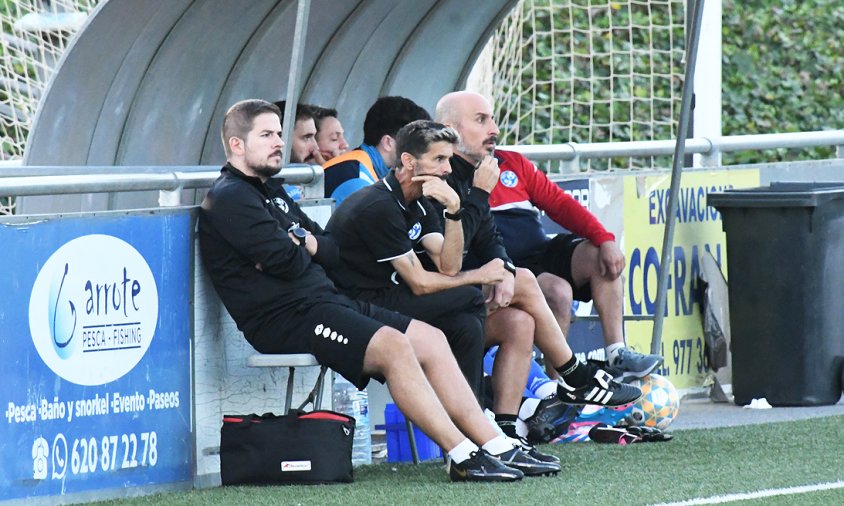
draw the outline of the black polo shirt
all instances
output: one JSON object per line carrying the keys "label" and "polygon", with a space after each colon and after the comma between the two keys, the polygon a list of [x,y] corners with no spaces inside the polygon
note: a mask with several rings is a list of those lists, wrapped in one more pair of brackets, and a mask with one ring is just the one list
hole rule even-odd
{"label": "black polo shirt", "polygon": [[357,191],[344,200],[331,216],[326,228],[340,248],[340,264],[329,273],[339,288],[353,296],[362,291],[383,289],[400,284],[400,279],[391,264],[391,260],[405,255],[412,250],[422,251],[421,240],[429,234],[443,234],[442,225],[428,199],[422,198],[407,204],[395,175],[392,171],[387,177],[373,185]]}

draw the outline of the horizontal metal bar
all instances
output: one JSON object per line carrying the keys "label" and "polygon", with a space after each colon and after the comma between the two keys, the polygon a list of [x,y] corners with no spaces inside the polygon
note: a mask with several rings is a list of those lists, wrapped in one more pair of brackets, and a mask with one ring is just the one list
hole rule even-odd
{"label": "horizontal metal bar", "polygon": [[[219,175],[219,170],[207,171],[208,167],[203,167],[201,171],[192,170],[151,173],[137,172],[133,173],[45,175],[10,177],[0,177],[0,196],[27,196],[65,194],[118,192],[123,191],[149,191],[156,190],[173,191],[182,189],[208,188]],[[321,180],[324,171],[319,165],[298,165],[284,168],[278,177],[283,177],[286,182],[296,184],[311,184]],[[68,168],[60,167],[45,167],[51,170]],[[36,169],[36,167],[23,167],[20,169]],[[7,169],[0,169],[1,173]],[[69,169],[81,169],[77,167]]]}
{"label": "horizontal metal bar", "polygon": [[[623,321],[652,321],[655,317],[652,315],[622,315]],[[572,317],[572,321],[600,321],[600,315],[594,314],[588,315],[575,315]]]}
{"label": "horizontal metal bar", "polygon": [[157,174],[179,172],[214,172],[219,173],[220,166],[164,166],[160,165],[148,166],[87,166],[83,165],[75,166],[38,166],[12,165],[10,161],[9,164],[0,165],[0,177],[45,176],[102,174]]}
{"label": "horizontal metal bar", "polygon": [[[672,156],[675,146],[676,140],[659,140],[652,141],[548,144],[550,145],[499,146],[503,149],[523,153],[529,159],[538,161],[553,160],[569,161],[579,157],[583,159],[621,157]],[[805,148],[821,146],[844,146],[844,130],[830,130],[826,131],[744,135],[715,138],[700,137],[687,140],[685,146],[686,153],[710,155],[718,151],[725,152],[786,148]]]}
{"label": "horizontal metal bar", "polygon": [[759,134],[723,137],[718,140],[718,149],[723,152],[763,149],[794,148],[805,148],[821,146],[839,146],[844,145],[844,130],[831,130],[829,131],[801,132],[769,134]]}
{"label": "horizontal metal bar", "polygon": [[[75,193],[92,193],[157,190],[172,191],[182,188],[202,188],[210,186],[219,173],[217,166],[14,166],[0,163],[0,196],[26,196]],[[723,152],[785,148],[804,148],[822,146],[844,146],[844,130],[746,135],[715,138],[694,138],[686,141],[686,152],[709,155],[719,151]],[[574,143],[528,146],[501,146],[502,148],[522,153],[532,160],[561,160],[568,161],[578,158],[640,157],[647,156],[669,156],[673,154],[674,140],[615,142],[582,144]],[[294,164],[284,168],[280,174],[288,183],[308,185],[317,182],[322,176],[322,168],[316,165]]]}

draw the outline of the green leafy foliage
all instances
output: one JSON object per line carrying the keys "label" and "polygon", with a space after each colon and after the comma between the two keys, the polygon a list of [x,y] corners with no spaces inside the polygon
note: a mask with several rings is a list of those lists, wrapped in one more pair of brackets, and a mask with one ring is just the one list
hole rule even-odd
{"label": "green leafy foliage", "polygon": [[[722,127],[724,135],[809,131],[844,128],[844,88],[842,84],[844,60],[844,13],[840,0],[783,0],[776,2],[761,0],[725,0],[723,7],[722,81],[723,99]],[[810,150],[780,150],[764,152],[745,152],[724,154],[724,164],[750,163],[834,157],[833,148],[817,148]]]}

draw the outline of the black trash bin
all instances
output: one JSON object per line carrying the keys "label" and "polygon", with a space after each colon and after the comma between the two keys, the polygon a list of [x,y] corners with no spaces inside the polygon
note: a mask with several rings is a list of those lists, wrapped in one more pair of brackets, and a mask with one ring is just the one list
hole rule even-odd
{"label": "black trash bin", "polygon": [[834,404],[840,399],[844,350],[844,183],[774,183],[766,187],[726,191],[709,194],[706,202],[720,211],[727,242],[727,254],[731,339],[733,392],[736,404],[745,405],[755,398],[765,398],[773,406],[804,406]]}

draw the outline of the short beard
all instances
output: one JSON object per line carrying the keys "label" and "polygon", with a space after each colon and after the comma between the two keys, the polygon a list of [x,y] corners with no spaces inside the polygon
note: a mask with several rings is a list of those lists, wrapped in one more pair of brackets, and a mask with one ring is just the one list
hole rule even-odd
{"label": "short beard", "polygon": [[265,166],[249,167],[253,172],[259,176],[271,178],[279,173],[282,167],[278,167],[267,165],[263,165]]}
{"label": "short beard", "polygon": [[[456,151],[463,154],[466,157],[470,159],[476,164],[480,163],[484,158],[484,157],[488,155],[492,156],[494,152],[494,147],[492,150],[488,150],[482,147],[479,151],[472,151],[466,146],[461,138],[457,146]],[[488,141],[490,139],[485,139],[484,142]]]}

